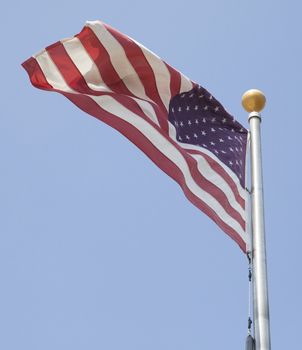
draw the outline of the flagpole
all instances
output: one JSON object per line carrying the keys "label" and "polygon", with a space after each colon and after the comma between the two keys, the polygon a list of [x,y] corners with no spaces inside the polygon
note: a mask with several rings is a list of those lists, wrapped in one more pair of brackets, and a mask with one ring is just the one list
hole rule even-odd
{"label": "flagpole", "polygon": [[253,291],[254,325],[255,350],[271,350],[270,337],[269,310],[267,274],[266,251],[264,216],[262,172],[261,141],[260,125],[261,121],[260,111],[264,108],[266,100],[264,94],[258,90],[249,90],[242,96],[242,105],[249,114],[251,153],[251,179],[252,213],[252,255],[253,277]]}

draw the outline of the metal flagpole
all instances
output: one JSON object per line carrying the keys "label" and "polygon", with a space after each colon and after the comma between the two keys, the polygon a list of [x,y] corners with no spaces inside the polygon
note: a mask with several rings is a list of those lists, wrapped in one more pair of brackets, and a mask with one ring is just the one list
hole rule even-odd
{"label": "metal flagpole", "polygon": [[252,206],[252,255],[253,277],[253,294],[254,322],[255,350],[271,350],[270,339],[269,311],[268,296],[267,269],[266,262],[265,232],[264,223],[263,187],[262,180],[262,170],[261,141],[260,128],[261,118],[260,111],[264,108],[266,100],[264,94],[258,90],[249,90],[242,96],[242,105],[249,114],[251,153],[251,184]]}

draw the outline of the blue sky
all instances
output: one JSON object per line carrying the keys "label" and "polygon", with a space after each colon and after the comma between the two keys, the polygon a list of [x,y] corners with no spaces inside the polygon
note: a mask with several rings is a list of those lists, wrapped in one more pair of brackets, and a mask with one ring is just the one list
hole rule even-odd
{"label": "blue sky", "polygon": [[29,1],[23,2],[8,2],[2,5],[2,63],[0,149],[1,154],[0,173],[0,279],[0,348],[7,350],[99,349],[110,350],[152,350],[243,349],[246,334],[247,314],[247,260],[238,247],[209,219],[186,200],[178,185],[152,164],[148,158],[114,130],[82,112],[61,96],[32,88],[20,64],[30,56],[49,44],[79,32],[87,20],[100,19],[138,40],[185,74],[205,87],[243,124],[247,127],[247,116],[241,105],[241,96],[248,88],[260,88],[268,97],[262,125],[266,221],[272,341],[274,350],[296,349],[299,341],[302,286],[300,278],[301,252],[300,196],[301,156],[300,134],[302,125],[299,105],[301,89],[301,4],[297,1],[193,1],[189,2],[156,1],[83,1]]}

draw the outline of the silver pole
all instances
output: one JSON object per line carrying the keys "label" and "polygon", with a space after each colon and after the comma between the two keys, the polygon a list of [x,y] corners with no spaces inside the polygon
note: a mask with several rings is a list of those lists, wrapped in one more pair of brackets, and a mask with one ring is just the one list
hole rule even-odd
{"label": "silver pole", "polygon": [[261,119],[260,111],[264,108],[265,102],[265,96],[258,90],[251,90],[244,94],[242,101],[244,108],[251,113],[249,115],[250,133],[251,149],[251,184],[252,206],[252,251],[253,273],[253,296],[255,340],[255,346],[256,350],[271,350],[270,337],[269,311],[267,273],[266,252],[264,217],[263,191],[262,170],[261,141],[260,127]]}

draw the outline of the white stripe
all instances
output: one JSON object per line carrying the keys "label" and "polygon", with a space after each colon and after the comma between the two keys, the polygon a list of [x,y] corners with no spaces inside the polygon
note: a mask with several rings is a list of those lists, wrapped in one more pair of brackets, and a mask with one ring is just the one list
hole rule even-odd
{"label": "white stripe", "polygon": [[184,75],[181,73],[180,72],[181,80],[180,89],[180,93],[186,92],[191,90],[193,87],[193,85],[189,78],[188,78]]}
{"label": "white stripe", "polygon": [[90,89],[97,91],[108,92],[112,91],[104,82],[102,78],[98,68],[95,63],[87,52],[78,38],[74,37],[74,38],[61,41],[69,56],[73,62],[75,64],[86,81],[86,82]]}
{"label": "white stripe", "polygon": [[141,99],[135,98],[132,97],[132,99],[136,101],[143,111],[146,116],[150,118],[153,122],[159,126],[160,126],[159,122],[156,115],[155,111],[151,103],[150,103],[146,101]]}
{"label": "white stripe", "polygon": [[214,210],[221,220],[234,229],[242,238],[246,243],[247,239],[246,234],[238,222],[229,215],[221,204],[212,196],[207,192],[200,188],[191,175],[189,167],[185,159],[179,150],[146,121],[130,111],[115,100],[109,96],[90,96],[100,107],[119,118],[128,122],[136,128],[164,155],[169,159],[180,169],[184,176],[186,184],[189,190],[207,205]]}
{"label": "white stripe", "polygon": [[[223,191],[227,198],[230,204],[240,215],[245,222],[246,220],[246,213],[244,209],[240,205],[237,201],[233,192],[231,188],[228,183],[224,179],[224,178],[215,171],[212,168],[204,157],[200,154],[190,154],[197,162],[199,172],[209,181]],[[183,146],[184,144],[177,141],[176,136],[176,130],[174,126],[169,122],[169,135],[180,147],[184,148]],[[217,162],[221,163],[221,161],[217,158]],[[237,182],[238,184],[238,179]]]}
{"label": "white stripe", "polygon": [[[125,107],[120,104],[110,96],[92,96],[85,94],[97,103],[103,109],[130,123],[140,131],[146,138],[152,142],[154,146],[177,166],[183,173],[187,187],[191,192],[199,198],[207,205],[214,210],[219,217],[223,221],[237,232],[246,243],[247,241],[246,234],[237,221],[230,216],[228,214],[220,203],[208,193],[199,187],[198,185],[192,177],[187,163],[185,159],[177,149],[149,123],[130,111]],[[37,60],[44,73],[47,80],[52,86],[65,92],[74,92],[66,83],[60,72],[54,64],[51,66],[51,60],[40,59],[45,57],[45,53],[42,53]],[[57,82],[54,81],[54,76],[57,80]]]}
{"label": "white stripe", "polygon": [[69,87],[66,83],[64,79],[54,63],[49,55],[46,50],[44,50],[35,56],[34,56],[43,72],[48,82],[52,87],[56,89],[61,90],[68,92],[74,92],[74,90]]}
{"label": "white stripe", "polygon": [[229,185],[223,178],[223,177],[213,170],[206,160],[202,155],[198,154],[191,154],[192,157],[197,161],[198,167],[199,172],[209,181],[213,183],[216,186],[221,189],[226,196],[230,204],[240,215],[245,222],[246,220],[246,213],[245,211],[240,205],[237,201],[233,192]]}
{"label": "white stripe", "polygon": [[86,21],[86,26],[90,28],[94,33],[102,44],[108,53],[110,57],[111,62],[117,73],[128,89],[134,95],[139,98],[152,102],[152,100],[146,96],[145,88],[142,83],[133,67],[129,61],[122,46],[111,34],[100,21]]}
{"label": "white stripe", "polygon": [[170,100],[171,99],[170,82],[171,78],[170,73],[167,67],[163,61],[155,54],[149,50],[141,44],[132,39],[141,49],[143,53],[151,67],[154,74],[155,79],[158,92],[161,99],[166,108],[168,113]]}

